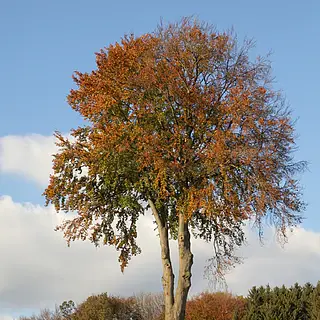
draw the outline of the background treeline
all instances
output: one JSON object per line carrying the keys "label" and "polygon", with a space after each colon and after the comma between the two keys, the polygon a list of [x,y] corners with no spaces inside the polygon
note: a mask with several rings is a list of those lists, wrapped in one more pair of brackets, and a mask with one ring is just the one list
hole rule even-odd
{"label": "background treeline", "polygon": [[[225,293],[221,292],[213,293],[206,292],[192,298],[187,302],[186,320],[282,320],[302,320],[307,319],[316,320],[320,320],[320,280],[316,286],[308,283],[303,286],[296,284],[289,288],[284,286],[280,287],[270,288],[270,286],[253,287],[249,292],[247,297],[235,296],[229,293]],[[47,310],[42,310],[39,315],[35,315],[30,317],[20,317],[19,320],[163,320],[163,306],[162,294],[142,293],[132,297],[126,298],[110,296],[106,293],[95,295],[89,297],[83,302],[76,306],[73,301],[65,301],[53,311]]]}

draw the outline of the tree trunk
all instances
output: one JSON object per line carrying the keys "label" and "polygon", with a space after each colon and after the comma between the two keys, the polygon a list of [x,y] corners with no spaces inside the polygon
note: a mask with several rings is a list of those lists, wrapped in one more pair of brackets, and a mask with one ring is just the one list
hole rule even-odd
{"label": "tree trunk", "polygon": [[179,253],[179,274],[177,287],[175,297],[174,310],[175,316],[174,320],[185,320],[185,312],[187,299],[190,287],[191,287],[191,269],[193,262],[193,255],[191,251],[191,247],[190,234],[188,223],[184,218],[184,214],[180,214],[179,217],[178,243]]}
{"label": "tree trunk", "polygon": [[169,244],[168,227],[166,221],[162,220],[160,215],[153,202],[149,199],[149,204],[151,208],[157,224],[159,232],[161,249],[161,254],[163,273],[162,281],[165,307],[165,320],[185,320],[185,312],[188,293],[191,286],[191,269],[193,262],[193,256],[191,252],[190,232],[189,229],[188,222],[184,220],[184,214],[179,215],[178,243],[179,255],[179,277],[175,297],[174,294],[174,275],[171,261]]}
{"label": "tree trunk", "polygon": [[173,317],[174,305],[174,276],[173,271],[170,254],[169,240],[167,222],[162,220],[153,202],[149,199],[149,204],[151,208],[157,224],[159,233],[161,250],[161,256],[163,271],[162,283],[163,289],[165,309],[165,320],[171,320],[176,319]]}

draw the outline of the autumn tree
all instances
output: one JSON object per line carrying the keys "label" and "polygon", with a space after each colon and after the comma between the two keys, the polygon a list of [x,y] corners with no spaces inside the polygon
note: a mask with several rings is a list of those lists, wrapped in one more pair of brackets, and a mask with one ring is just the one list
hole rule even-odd
{"label": "autumn tree", "polygon": [[145,293],[141,292],[141,293],[134,295],[133,299],[135,303],[135,307],[137,311],[140,315],[141,316],[141,320],[160,320],[163,314],[164,308],[164,303],[163,294],[161,293]]}
{"label": "autumn tree", "polygon": [[[57,210],[78,212],[78,216],[59,226],[68,242],[77,239],[89,239],[97,245],[102,239],[104,244],[114,246],[118,252],[122,271],[131,258],[141,252],[137,242],[137,223],[140,216],[152,212],[160,240],[166,320],[184,320],[186,302],[191,283],[191,269],[193,262],[191,235],[213,243],[214,253],[212,262],[218,274],[238,261],[232,252],[245,241],[243,227],[245,222],[252,219],[260,229],[266,216],[284,236],[288,228],[300,222],[300,213],[303,209],[298,181],[295,174],[303,168],[303,163],[294,163],[292,155],[295,145],[294,126],[282,96],[272,88],[270,64],[267,59],[259,58],[251,61],[249,54],[252,43],[248,40],[239,46],[233,33],[219,33],[214,28],[190,19],[184,19],[179,23],[159,26],[155,32],[138,36],[126,36],[121,41],[102,50],[96,54],[97,69],[89,73],[75,72],[74,79],[77,88],[71,90],[68,99],[69,105],[86,120],[85,125],[71,130],[71,140],[56,132],[59,150],[54,157],[53,170],[49,184],[44,193],[47,203],[52,203]],[[178,241],[179,265],[176,289],[174,293],[174,276],[170,253],[169,236]]]}
{"label": "autumn tree", "polygon": [[19,317],[18,320],[64,320],[64,318],[57,307],[56,307],[54,311],[52,311],[46,308],[41,310],[40,311],[38,315],[33,315],[28,317],[22,316]]}
{"label": "autumn tree", "polygon": [[238,320],[243,318],[245,314],[246,308],[246,301],[243,297],[233,296],[232,294],[224,292],[220,292],[212,293],[204,292],[188,301],[186,307],[186,320]]}

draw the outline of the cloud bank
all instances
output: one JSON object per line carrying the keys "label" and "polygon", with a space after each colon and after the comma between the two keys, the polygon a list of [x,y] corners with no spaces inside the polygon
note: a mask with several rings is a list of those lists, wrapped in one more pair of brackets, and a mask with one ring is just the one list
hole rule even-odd
{"label": "cloud bank", "polygon": [[52,159],[52,155],[58,150],[54,143],[55,139],[53,136],[44,136],[36,134],[31,135],[21,136],[10,136],[0,137],[0,173],[9,173],[19,175],[36,182],[42,187],[47,185],[49,179],[49,175],[51,171]]}
{"label": "cloud bank", "polygon": [[[132,260],[124,274],[121,274],[117,260],[117,254],[113,248],[107,247],[95,248],[92,244],[85,242],[74,242],[68,249],[61,233],[53,231],[54,227],[64,219],[65,215],[55,213],[52,207],[45,208],[37,205],[14,203],[9,195],[0,199],[0,253],[2,260],[0,267],[0,309],[14,310],[28,308],[37,309],[45,307],[53,307],[55,303],[60,303],[64,300],[71,299],[79,302],[92,293],[107,292],[113,294],[128,295],[142,291],[152,291],[156,292],[161,290],[161,268],[159,243],[150,214],[141,219],[138,230],[142,254]],[[314,283],[318,282],[318,267],[320,263],[320,234],[299,228],[290,235],[288,244],[283,248],[272,238],[272,230],[268,230],[271,236],[262,247],[253,231],[247,230],[248,245],[242,248],[239,254],[245,258],[244,263],[236,267],[227,277],[228,289],[237,294],[244,294],[254,285],[263,285],[268,283],[272,286],[277,285],[310,282]],[[192,245],[195,258],[192,281],[193,285],[191,294],[208,289],[208,281],[202,278],[205,262],[212,255],[211,245],[197,240]],[[176,263],[177,251],[175,247],[173,254]]]}
{"label": "cloud bank", "polygon": [[[123,275],[121,272],[117,260],[117,253],[113,248],[107,247],[95,248],[92,244],[85,242],[75,242],[68,248],[61,234],[53,231],[54,227],[65,218],[64,214],[56,214],[52,207],[45,208],[37,205],[14,203],[10,196],[5,196],[0,199],[0,254],[4,262],[0,266],[0,310],[4,308],[12,310],[26,308],[36,308],[52,306],[67,299],[78,301],[82,300],[92,293],[107,292],[114,294],[129,295],[135,292],[146,291],[152,291],[156,292],[161,290],[161,267],[159,242],[150,216],[146,216],[140,221],[138,231],[140,235],[139,242],[143,250],[143,254],[133,259]],[[194,280],[196,289],[202,290],[202,272],[196,272]],[[196,269],[202,268],[195,263]]]}

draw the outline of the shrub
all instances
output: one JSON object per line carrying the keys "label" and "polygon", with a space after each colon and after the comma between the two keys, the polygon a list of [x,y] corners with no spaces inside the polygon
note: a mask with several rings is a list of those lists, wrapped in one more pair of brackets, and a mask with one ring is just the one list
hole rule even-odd
{"label": "shrub", "polygon": [[133,298],[123,298],[108,296],[107,293],[97,295],[93,295],[89,297],[77,307],[71,318],[73,320],[141,320],[141,317],[135,307],[135,302]]}
{"label": "shrub", "polygon": [[206,292],[199,295],[193,298],[187,302],[186,313],[186,320],[229,320],[242,319],[245,312],[246,300],[242,297],[233,296],[232,294],[220,292],[216,293],[210,293]]}

